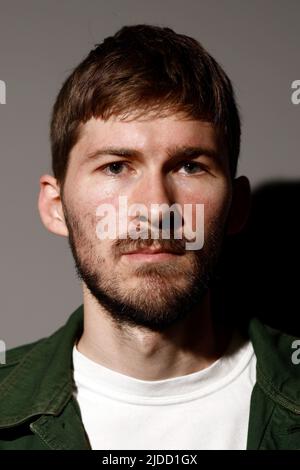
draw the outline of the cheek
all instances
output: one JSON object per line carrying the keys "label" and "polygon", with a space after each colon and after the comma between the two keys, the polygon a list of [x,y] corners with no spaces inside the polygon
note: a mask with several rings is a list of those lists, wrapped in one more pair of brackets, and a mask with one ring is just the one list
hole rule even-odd
{"label": "cheek", "polygon": [[202,210],[198,208],[198,218],[197,213],[196,204],[200,204],[204,206],[204,230],[206,231],[213,224],[218,224],[223,223],[227,216],[231,202],[231,193],[229,184],[219,182],[221,183],[214,187],[212,186],[202,187],[201,191],[195,191],[193,194],[189,193],[182,197],[182,205],[186,204],[190,204],[192,208],[192,220],[193,230],[196,230],[196,222],[201,216]]}
{"label": "cheek", "polygon": [[110,208],[113,210],[117,210],[119,193],[114,189],[106,185],[106,186],[99,184],[92,184],[88,181],[81,180],[81,184],[77,186],[77,190],[74,194],[73,205],[77,213],[82,214],[84,218],[88,218],[90,222],[92,221],[94,226],[98,219],[97,212],[101,206]]}
{"label": "cheek", "polygon": [[231,190],[225,186],[220,188],[219,192],[216,192],[207,198],[205,206],[205,223],[208,228],[211,224],[223,225],[227,218],[231,203]]}
{"label": "cheek", "polygon": [[113,241],[112,239],[102,239],[98,236],[97,229],[101,217],[96,214],[102,205],[107,205],[113,209],[117,214],[118,202],[118,194],[114,194],[110,191],[97,185],[88,185],[82,180],[80,185],[73,184],[72,188],[68,187],[65,193],[65,201],[68,212],[76,226],[74,224],[74,234],[77,239],[77,243],[81,250],[91,255],[92,251],[99,259],[109,258]]}
{"label": "cheek", "polygon": [[77,186],[77,191],[72,193],[72,212],[79,223],[81,232],[83,232],[85,240],[92,244],[95,250],[102,256],[109,253],[114,240],[118,237],[118,226],[119,198],[120,192],[112,189],[109,185],[92,184],[82,178],[81,184]]}

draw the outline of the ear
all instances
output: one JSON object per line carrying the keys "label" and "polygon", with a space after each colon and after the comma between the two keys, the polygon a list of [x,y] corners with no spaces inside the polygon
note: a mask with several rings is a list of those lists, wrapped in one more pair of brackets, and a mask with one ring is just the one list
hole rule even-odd
{"label": "ear", "polygon": [[249,179],[245,176],[241,176],[234,179],[233,184],[233,193],[231,206],[228,217],[227,234],[232,235],[241,232],[247,222],[250,213],[251,201],[251,189]]}
{"label": "ear", "polygon": [[41,219],[45,227],[50,231],[58,235],[64,236],[68,237],[68,230],[65,221],[60,194],[60,187],[56,179],[53,176],[45,174],[40,179],[40,189],[38,201],[38,207]]}

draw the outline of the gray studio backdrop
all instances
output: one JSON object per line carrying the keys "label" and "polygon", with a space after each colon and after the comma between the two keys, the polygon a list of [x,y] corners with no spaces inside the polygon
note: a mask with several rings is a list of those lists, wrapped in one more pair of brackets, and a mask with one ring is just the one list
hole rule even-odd
{"label": "gray studio backdrop", "polygon": [[66,239],[48,233],[41,223],[37,208],[40,175],[50,170],[50,152],[48,134],[50,112],[56,95],[64,79],[93,46],[125,24],[148,23],[172,27],[177,31],[197,38],[223,66],[234,83],[243,121],[243,136],[239,174],[247,174],[253,186],[276,179],[293,180],[300,178],[299,147],[300,106],[291,102],[291,82],[300,79],[300,2],[296,0],[183,0],[146,1],[142,0],[88,0],[48,0],[0,1],[0,80],[6,85],[5,104],[0,104],[0,141],[1,267],[0,271],[1,309],[0,338],[10,347],[46,336],[64,323],[69,315],[82,301],[82,294]]}

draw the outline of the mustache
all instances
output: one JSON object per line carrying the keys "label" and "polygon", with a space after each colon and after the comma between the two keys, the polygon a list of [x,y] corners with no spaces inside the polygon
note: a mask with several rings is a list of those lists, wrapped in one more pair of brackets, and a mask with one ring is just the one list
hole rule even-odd
{"label": "mustache", "polygon": [[179,239],[171,238],[165,239],[161,238],[155,239],[147,238],[141,239],[143,238],[133,239],[129,238],[127,239],[119,239],[115,240],[113,244],[113,248],[117,255],[124,254],[131,251],[149,248],[150,247],[164,251],[168,251],[180,255],[184,254],[186,251],[185,246],[187,241],[185,238]]}

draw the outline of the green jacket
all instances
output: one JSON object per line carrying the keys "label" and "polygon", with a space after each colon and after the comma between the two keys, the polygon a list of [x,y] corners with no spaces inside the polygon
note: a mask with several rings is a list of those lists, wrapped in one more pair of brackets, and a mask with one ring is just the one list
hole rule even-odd
{"label": "green jacket", "polygon": [[[72,350],[75,339],[81,335],[83,326],[83,306],[81,305],[70,317],[66,324],[49,337],[30,344],[15,348],[7,352],[6,364],[0,366],[0,450],[9,449],[43,450],[75,449],[80,450],[91,448],[82,423],[79,407],[73,396],[74,385],[72,370]],[[291,357],[293,352],[292,345],[294,338],[265,326],[256,319],[251,319],[249,326],[249,335],[253,345],[257,359],[257,381],[252,393],[248,434],[247,449],[300,449],[300,365],[293,364]]]}

